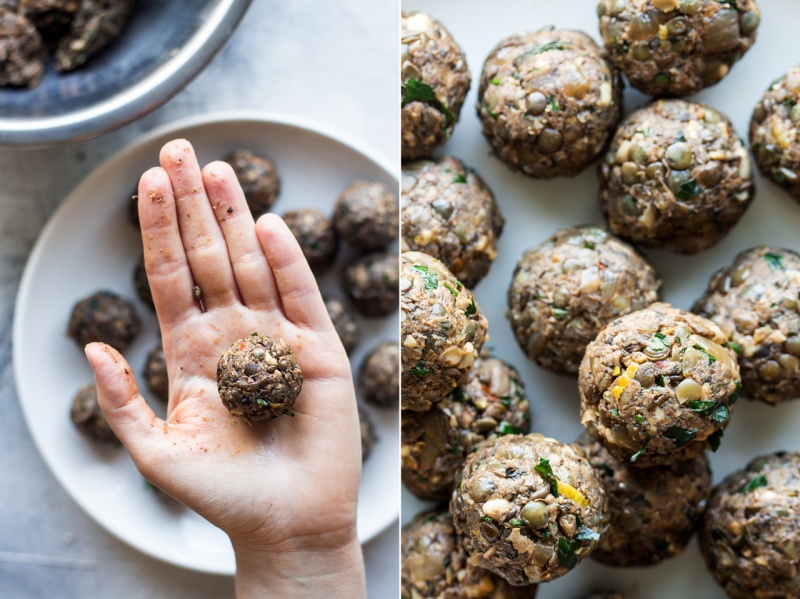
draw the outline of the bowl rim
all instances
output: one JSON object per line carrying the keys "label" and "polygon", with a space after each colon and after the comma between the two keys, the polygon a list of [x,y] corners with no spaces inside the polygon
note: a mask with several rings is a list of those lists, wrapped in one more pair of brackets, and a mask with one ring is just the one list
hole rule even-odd
{"label": "bowl rim", "polygon": [[81,141],[102,135],[136,120],[167,102],[197,76],[222,48],[236,29],[253,0],[222,0],[213,9],[206,20],[172,59],[160,65],[136,83],[93,105],[52,116],[11,118],[0,116],[0,146],[39,148],[65,142]]}

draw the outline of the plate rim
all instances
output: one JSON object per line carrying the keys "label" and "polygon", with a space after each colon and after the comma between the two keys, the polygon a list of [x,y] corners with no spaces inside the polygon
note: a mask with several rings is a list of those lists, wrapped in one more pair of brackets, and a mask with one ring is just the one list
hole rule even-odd
{"label": "plate rim", "polygon": [[[140,547],[109,528],[71,491],[61,472],[54,467],[48,452],[43,450],[41,435],[31,424],[33,416],[30,403],[23,400],[24,378],[21,368],[23,358],[20,340],[23,334],[22,323],[26,318],[27,308],[24,299],[29,295],[36,271],[45,251],[45,240],[52,236],[62,215],[72,198],[78,197],[82,189],[91,187],[107,171],[117,169],[133,154],[162,137],[173,135],[192,128],[225,124],[254,122],[260,125],[286,126],[322,137],[350,149],[378,167],[399,187],[399,167],[394,171],[390,161],[378,151],[336,128],[307,118],[277,111],[226,110],[194,115],[167,123],[136,137],[129,143],[94,168],[66,194],[39,233],[25,264],[14,303],[14,313],[12,327],[12,367],[17,398],[27,430],[49,471],[72,501],[94,522],[110,535],[142,554],[172,565],[195,571],[220,575],[235,575],[235,568],[215,567]],[[400,502],[386,519],[359,539],[360,545],[369,542],[395,522],[399,522]]]}

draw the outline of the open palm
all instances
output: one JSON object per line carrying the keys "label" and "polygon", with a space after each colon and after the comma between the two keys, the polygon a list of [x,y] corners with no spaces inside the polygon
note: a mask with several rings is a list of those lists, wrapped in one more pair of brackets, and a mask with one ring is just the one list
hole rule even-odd
{"label": "open palm", "polygon": [[[161,151],[161,168],[151,169],[142,176],[139,187],[139,207],[146,267],[159,321],[169,374],[169,399],[166,421],[158,418],[139,394],[131,369],[119,353],[104,344],[91,344],[85,350],[95,372],[100,403],[110,422],[144,477],[227,532],[234,545],[258,544],[257,550],[279,552],[340,546],[353,540],[361,463],[358,419],[349,362],[327,314],[315,280],[291,232],[279,218],[267,214],[255,224],[231,167],[218,161],[201,170],[190,143],[180,140],[168,143]],[[252,424],[229,414],[217,393],[216,368],[220,356],[234,341],[257,332],[289,343],[304,373],[303,388],[293,409],[295,415]]]}

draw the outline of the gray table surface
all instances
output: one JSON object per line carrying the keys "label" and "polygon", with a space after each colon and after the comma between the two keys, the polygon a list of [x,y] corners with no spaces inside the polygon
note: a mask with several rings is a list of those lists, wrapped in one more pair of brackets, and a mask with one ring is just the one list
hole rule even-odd
{"label": "gray table surface", "polygon": [[[396,101],[398,9],[396,3],[370,0],[293,0],[289,2],[255,0],[244,21],[227,46],[191,85],[160,109],[133,124],[98,139],[36,151],[0,150],[0,414],[0,596],[5,599],[184,598],[233,597],[233,578],[194,573],[152,559],[128,547],[101,529],[71,501],[44,464],[27,430],[17,399],[11,361],[11,332],[14,302],[23,268],[43,226],[70,190],[100,163],[142,133],[185,116],[230,109],[269,110],[302,116],[343,130],[399,165],[399,109]],[[364,547],[370,598],[399,597],[398,530],[394,525]]]}

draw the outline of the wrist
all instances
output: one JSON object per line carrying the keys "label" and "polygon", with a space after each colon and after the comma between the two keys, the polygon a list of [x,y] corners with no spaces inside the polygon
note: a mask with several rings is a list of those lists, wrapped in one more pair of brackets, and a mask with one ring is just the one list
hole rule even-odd
{"label": "wrist", "polygon": [[351,539],[339,547],[304,547],[294,543],[288,543],[284,546],[265,549],[234,545],[237,569],[236,576],[236,589],[237,599],[260,599],[264,597],[294,599],[317,598],[323,596],[332,599],[359,599],[366,596],[366,587],[363,557],[361,547],[355,535]]}

